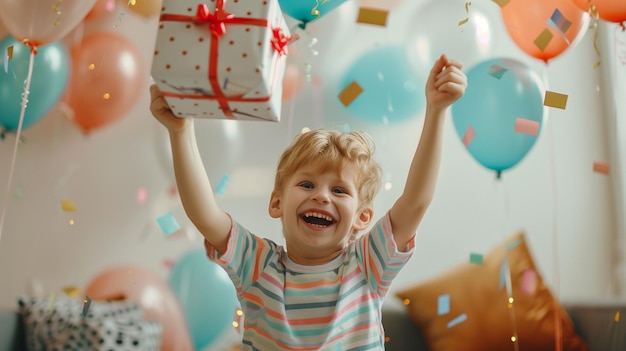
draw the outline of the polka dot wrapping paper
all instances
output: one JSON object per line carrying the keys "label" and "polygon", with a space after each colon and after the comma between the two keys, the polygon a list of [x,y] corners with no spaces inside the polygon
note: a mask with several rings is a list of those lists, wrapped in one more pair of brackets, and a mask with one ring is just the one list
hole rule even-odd
{"label": "polka dot wrapping paper", "polygon": [[177,117],[197,118],[280,121],[282,82],[285,69],[289,31],[277,0],[248,1],[234,0],[215,0],[204,3],[186,0],[164,0],[159,23],[151,74]]}

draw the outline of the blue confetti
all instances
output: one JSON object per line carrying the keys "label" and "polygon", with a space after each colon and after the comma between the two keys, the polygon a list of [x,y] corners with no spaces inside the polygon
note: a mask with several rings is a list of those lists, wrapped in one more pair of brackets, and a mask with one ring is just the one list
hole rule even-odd
{"label": "blue confetti", "polygon": [[447,327],[450,328],[462,322],[463,322],[467,319],[467,315],[464,313],[454,319],[449,322],[448,321]]}
{"label": "blue confetti", "polygon": [[215,194],[218,195],[222,195],[225,193],[226,189],[229,180],[229,176],[230,175],[226,174],[222,176],[219,182],[215,188]]}
{"label": "blue confetti", "polygon": [[168,236],[177,231],[180,229],[180,226],[171,212],[169,212],[157,218],[157,222],[165,235]]}
{"label": "blue confetti", "polygon": [[438,315],[442,315],[446,314],[450,312],[450,295],[448,294],[443,294],[438,297]]}

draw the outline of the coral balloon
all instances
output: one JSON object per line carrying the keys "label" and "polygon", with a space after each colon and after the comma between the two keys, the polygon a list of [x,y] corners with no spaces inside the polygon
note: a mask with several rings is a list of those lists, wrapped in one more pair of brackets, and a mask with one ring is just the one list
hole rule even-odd
{"label": "coral balloon", "polygon": [[295,64],[292,63],[287,65],[285,71],[283,81],[282,100],[287,101],[291,99],[299,93],[302,88],[305,81],[306,80],[300,68]]}
{"label": "coral balloon", "polygon": [[620,23],[626,21],[626,1],[620,0],[572,0],[581,10],[586,11],[590,11],[592,6],[595,7],[595,11],[600,19],[611,22],[615,22]]}
{"label": "coral balloon", "polygon": [[176,296],[169,286],[167,282],[155,273],[145,268],[120,266],[102,271],[89,282],[85,290],[85,294],[94,300],[124,299],[136,303],[142,307],[146,319],[160,322],[163,330],[160,351],[194,351],[183,311]]}
{"label": "coral balloon", "polygon": [[97,32],[87,36],[71,50],[73,68],[69,88],[68,103],[74,112],[74,121],[82,129],[87,132],[106,125],[120,118],[135,103],[141,92],[143,84],[143,71],[140,54],[134,45],[127,39],[119,34],[111,32]]}
{"label": "coral balloon", "polygon": [[87,20],[91,20],[103,16],[105,16],[114,12],[116,8],[116,0],[96,0],[95,4],[91,10],[84,19]]}
{"label": "coral balloon", "polygon": [[[38,53],[34,56],[33,69],[27,104],[24,112],[22,128],[27,128],[42,118],[51,110],[61,97],[66,88],[70,73],[70,55],[68,50],[61,40],[38,48]],[[24,83],[28,75],[31,50],[8,34],[0,43],[0,52],[6,52],[9,47],[13,48],[12,60],[7,63],[8,74],[0,73],[0,126],[7,130],[13,131],[18,129],[22,108],[22,95],[24,91]]]}
{"label": "coral balloon", "polygon": [[127,2],[127,5],[130,10],[135,13],[147,17],[151,17],[160,14],[162,6],[162,0],[135,0],[135,3]]}
{"label": "coral balloon", "polygon": [[571,0],[511,0],[501,8],[501,14],[508,33],[518,47],[529,55],[547,63],[551,59],[557,57],[570,47],[575,45],[582,38],[588,27],[589,15],[573,4]]}
{"label": "coral balloon", "polygon": [[25,0],[0,0],[0,17],[8,30],[15,38],[21,41],[27,41],[33,46],[41,46],[61,39],[74,28],[84,19],[95,3],[95,0],[66,0],[54,2],[55,1]]}

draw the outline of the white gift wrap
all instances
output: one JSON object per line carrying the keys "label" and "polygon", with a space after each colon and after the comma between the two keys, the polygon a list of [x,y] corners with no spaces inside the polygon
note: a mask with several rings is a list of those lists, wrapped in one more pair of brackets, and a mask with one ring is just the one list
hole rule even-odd
{"label": "white gift wrap", "polygon": [[177,117],[279,121],[282,101],[282,83],[285,67],[289,31],[277,0],[219,0],[203,2],[187,0],[164,0],[160,20],[151,72],[152,76],[174,113]]}

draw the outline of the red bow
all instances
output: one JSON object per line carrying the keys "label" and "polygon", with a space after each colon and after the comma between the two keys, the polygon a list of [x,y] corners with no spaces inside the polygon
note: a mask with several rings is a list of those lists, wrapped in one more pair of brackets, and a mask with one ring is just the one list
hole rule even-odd
{"label": "red bow", "polygon": [[226,27],[225,22],[235,17],[234,15],[225,11],[224,8],[224,2],[218,0],[216,5],[215,12],[211,13],[206,4],[200,3],[198,6],[196,15],[192,21],[202,23],[209,22],[209,28],[215,36],[223,36],[226,32]]}
{"label": "red bow", "polygon": [[284,34],[281,28],[272,28],[273,36],[271,41],[272,47],[281,55],[287,54],[287,46],[291,40],[290,36]]}

